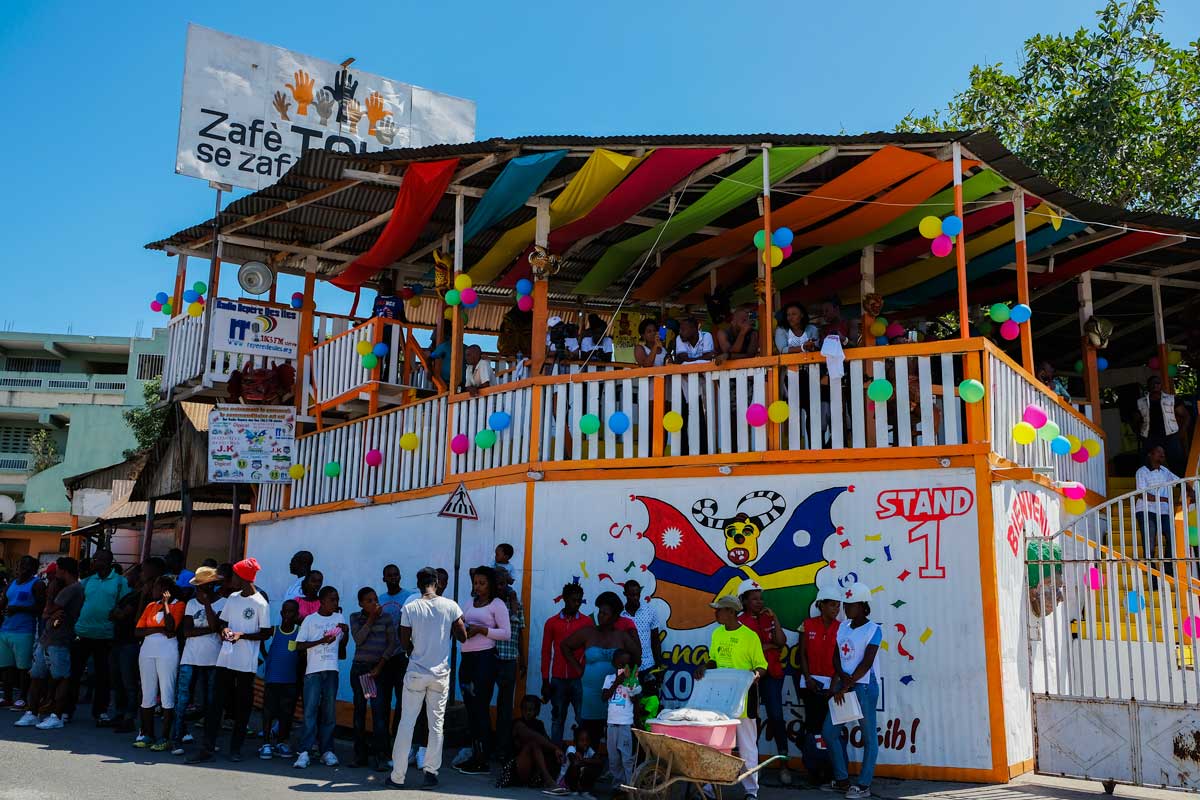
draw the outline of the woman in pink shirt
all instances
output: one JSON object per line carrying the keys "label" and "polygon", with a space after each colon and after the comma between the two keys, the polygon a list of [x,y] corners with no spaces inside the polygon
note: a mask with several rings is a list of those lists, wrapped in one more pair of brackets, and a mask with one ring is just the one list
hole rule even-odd
{"label": "woman in pink shirt", "polygon": [[495,641],[508,641],[511,637],[510,614],[507,606],[498,596],[495,572],[491,567],[481,566],[474,570],[472,581],[474,600],[464,610],[463,618],[468,638],[463,645],[458,675],[473,743],[473,757],[457,768],[465,774],[488,774],[490,770],[487,749],[492,737],[490,715],[490,705],[496,678]]}

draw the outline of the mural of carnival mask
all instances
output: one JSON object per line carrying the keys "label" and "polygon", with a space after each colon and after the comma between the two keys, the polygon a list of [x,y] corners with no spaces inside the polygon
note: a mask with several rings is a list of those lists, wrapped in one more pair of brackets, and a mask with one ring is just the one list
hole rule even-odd
{"label": "mural of carnival mask", "polygon": [[758,556],[759,538],[763,530],[781,516],[787,504],[780,494],[769,490],[762,490],[747,494],[738,503],[738,509],[754,500],[765,499],[771,504],[769,509],[757,515],[753,515],[740,511],[731,518],[721,519],[714,516],[719,508],[714,499],[703,499],[696,502],[692,510],[693,517],[700,525],[723,532],[728,561],[736,566],[753,562]]}

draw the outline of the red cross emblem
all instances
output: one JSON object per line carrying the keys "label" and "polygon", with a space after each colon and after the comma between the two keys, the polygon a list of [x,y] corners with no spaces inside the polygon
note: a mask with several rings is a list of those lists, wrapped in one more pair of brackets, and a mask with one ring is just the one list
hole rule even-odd
{"label": "red cross emblem", "polygon": [[844,643],[841,648],[843,655],[849,656],[853,650],[848,643]]}
{"label": "red cross emblem", "polygon": [[852,591],[848,589],[845,592],[845,597],[849,599],[852,595]]}

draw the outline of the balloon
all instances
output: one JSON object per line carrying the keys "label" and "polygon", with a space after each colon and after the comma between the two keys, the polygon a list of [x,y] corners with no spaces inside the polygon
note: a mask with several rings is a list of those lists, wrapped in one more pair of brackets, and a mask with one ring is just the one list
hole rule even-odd
{"label": "balloon", "polygon": [[475,445],[482,449],[489,449],[494,446],[497,440],[496,432],[489,429],[482,429],[475,436]]}
{"label": "balloon", "polygon": [[584,415],[580,418],[579,425],[580,431],[586,435],[592,435],[597,433],[600,428],[600,421],[597,415],[589,413]]}
{"label": "balloon", "polygon": [[188,305],[187,312],[190,317],[196,318],[201,316],[203,313],[203,307],[199,302],[194,302]]}
{"label": "balloon", "polygon": [[372,351],[372,346],[370,342],[366,340],[361,340],[356,343],[355,348],[357,354],[364,356]]}
{"label": "balloon", "polygon": [[159,291],[155,296],[155,300],[161,305],[159,306],[164,305],[168,303],[170,298],[167,293]]}
{"label": "balloon", "polygon": [[953,215],[949,215],[941,220],[941,234],[951,237],[956,237],[963,229],[963,223],[960,217]]}
{"label": "balloon", "polygon": [[183,296],[183,300],[188,303],[194,303],[199,299],[200,295],[193,290],[189,289],[184,291]]}
{"label": "balloon", "polygon": [[454,278],[454,288],[461,292],[472,287],[473,283],[468,274],[460,273]]}
{"label": "balloon", "polygon": [[299,291],[292,293],[291,298],[293,300],[303,300],[303,293]]}
{"label": "balloon", "polygon": [[336,477],[340,475],[341,471],[340,463],[335,462],[327,462],[324,466],[323,472],[326,477]]}
{"label": "balloon", "polygon": [[414,451],[418,446],[419,440],[416,434],[412,432],[407,432],[400,437],[399,444],[402,449],[408,451]]}
{"label": "balloon", "polygon": [[1030,423],[1022,421],[1015,424],[1012,429],[1012,436],[1015,442],[1020,445],[1028,445],[1034,442],[1036,438],[1036,430]]}
{"label": "balloon", "polygon": [[782,248],[772,245],[769,251],[764,250],[763,257],[763,263],[773,267],[779,266],[783,260],[783,255]]}
{"label": "balloon", "polygon": [[412,308],[417,308],[421,306],[421,299],[419,295],[414,294],[414,297],[408,302]]}
{"label": "balloon", "polygon": [[423,294],[424,290],[424,286],[420,284],[412,284],[411,288],[415,296],[419,296]]}
{"label": "balloon", "polygon": [[[476,292],[473,288],[468,287],[460,290],[460,299],[463,305],[470,306],[478,302],[478,296]],[[466,276],[460,275],[460,278]]]}
{"label": "balloon", "polygon": [[1127,593],[1126,600],[1126,609],[1131,614],[1137,614],[1145,608],[1145,602],[1140,593],[1135,590],[1131,590]]}
{"label": "balloon", "polygon": [[1019,337],[1020,333],[1020,325],[1010,319],[1003,322],[1000,326],[1000,335],[1003,339],[1011,341]]}
{"label": "balloon", "polygon": [[1031,404],[1026,406],[1022,416],[1022,420],[1030,424],[1033,428],[1038,429],[1042,428],[1047,423],[1048,419],[1046,412],[1041,408],[1035,405]]}
{"label": "balloon", "polygon": [[889,344],[889,341],[886,335],[880,335],[875,338],[875,344],[878,346],[883,346]]}
{"label": "balloon", "polygon": [[1070,457],[1074,461],[1078,463],[1085,463],[1089,457],[1087,450],[1081,447],[1081,448],[1072,453]]}
{"label": "balloon", "polygon": [[206,294],[208,288],[205,282],[201,281],[196,281],[193,285],[192,289],[198,294],[202,295]]}
{"label": "balloon", "polygon": [[449,306],[453,306],[458,305],[461,301],[460,290],[452,289],[446,292],[444,297],[445,303]]}
{"label": "balloon", "polygon": [[870,326],[869,330],[872,335],[877,337],[885,335],[886,333],[888,323],[886,319],[882,318],[877,318]]}
{"label": "balloon", "polygon": [[389,351],[389,346],[383,342],[379,342],[372,347],[371,351],[376,357],[381,358],[385,357]]}
{"label": "balloon", "polygon": [[943,234],[942,221],[935,216],[930,215],[921,219],[918,228],[920,235],[927,239],[934,239]]}
{"label": "balloon", "polygon": [[161,312],[163,306],[161,302],[156,299],[151,301],[150,306],[151,311],[155,313]]}
{"label": "balloon", "polygon": [[772,243],[776,246],[783,248],[790,246],[794,238],[794,234],[792,230],[786,227],[782,227],[775,230],[772,235]]}
{"label": "balloon", "polygon": [[298,310],[303,307],[303,297],[299,298],[293,298],[290,302],[291,307]]}
{"label": "balloon", "polygon": [[1107,359],[1103,357],[1097,357],[1097,371],[1105,371],[1109,365]]}
{"label": "balloon", "polygon": [[1011,308],[1010,313],[1010,319],[1019,324],[1023,324],[1029,321],[1032,315],[1031,308],[1027,305],[1022,303],[1018,303]]}
{"label": "balloon", "polygon": [[1080,515],[1086,512],[1086,503],[1082,500],[1065,500],[1063,504],[1064,510],[1069,514],[1076,516]]}
{"label": "balloon", "polygon": [[1086,488],[1083,484],[1076,482],[1069,482],[1062,485],[1062,492],[1065,497],[1072,500],[1082,500],[1086,498]]}
{"label": "balloon", "polygon": [[1168,377],[1173,378],[1177,376],[1178,372],[1178,367],[1174,364],[1169,364],[1167,370]]}
{"label": "balloon", "polygon": [[524,278],[520,278],[516,284],[516,290],[519,295],[530,295],[532,292],[534,287],[531,280]]}
{"label": "balloon", "polygon": [[1091,458],[1097,457],[1100,453],[1100,445],[1095,439],[1088,439],[1083,441],[1083,448]]}
{"label": "balloon", "polygon": [[1159,369],[1160,363],[1158,357],[1154,356],[1155,357],[1150,358],[1148,364],[1149,369],[1154,370]]}
{"label": "balloon", "polygon": [[982,383],[974,379],[966,379],[959,384],[958,391],[960,398],[966,403],[972,404],[980,402],[985,395],[985,389]]}
{"label": "balloon", "polygon": [[406,301],[412,299],[414,296],[412,289],[408,287],[403,287],[399,294],[402,300]]}
{"label": "balloon", "polygon": [[789,258],[793,251],[792,245],[789,245],[782,247],[782,251],[784,259]]}
{"label": "balloon", "polygon": [[1087,574],[1087,587],[1093,590],[1098,590],[1102,588],[1104,584],[1104,576],[1097,567],[1090,567]]}
{"label": "balloon", "polygon": [[1074,371],[1078,373],[1082,373],[1084,369],[1084,362],[1081,360],[1076,360],[1074,363]]}
{"label": "balloon", "polygon": [[162,306],[161,313],[167,316],[171,316],[173,310],[171,305],[169,303]]}
{"label": "balloon", "polygon": [[608,420],[608,428],[616,435],[622,435],[630,428],[630,418],[623,412],[617,411],[612,413]]}
{"label": "balloon", "polygon": [[369,353],[361,357],[361,363],[362,367],[368,370],[373,370],[378,366],[379,360],[375,353]]}
{"label": "balloon", "polygon": [[371,467],[378,467],[383,461],[383,453],[377,449],[370,449],[365,455],[364,459],[366,464]]}
{"label": "balloon", "polygon": [[306,469],[303,465],[295,464],[289,467],[288,474],[294,480],[301,480],[306,474]]}
{"label": "balloon", "polygon": [[464,434],[458,434],[451,439],[451,449],[453,453],[461,455],[465,453],[469,446],[469,442],[468,437]]}
{"label": "balloon", "polygon": [[1082,446],[1082,441],[1075,436],[1067,433],[1066,438],[1070,445],[1069,453],[1073,454],[1080,450]]}
{"label": "balloon", "polygon": [[1051,420],[1047,420],[1043,426],[1038,429],[1038,435],[1039,439],[1049,442],[1060,436],[1061,431],[1058,424]]}
{"label": "balloon", "polygon": [[760,250],[764,249],[766,238],[765,230],[760,229],[753,235],[753,242],[756,248]]}
{"label": "balloon", "polygon": [[1173,350],[1168,353],[1168,363],[1172,365],[1179,365],[1182,361],[1182,352]]}
{"label": "balloon", "polygon": [[1196,638],[1200,637],[1200,617],[1195,616],[1191,616],[1183,620],[1182,625],[1182,629],[1185,635],[1190,638]]}
{"label": "balloon", "polygon": [[989,309],[989,315],[992,321],[998,323],[1002,323],[1010,319],[1011,312],[1008,306],[1004,303],[994,303]]}
{"label": "balloon", "polygon": [[509,427],[511,423],[511,415],[503,411],[495,411],[489,416],[488,423],[490,429],[497,431],[502,431]]}
{"label": "balloon", "polygon": [[777,424],[784,423],[790,416],[790,407],[786,401],[778,400],[771,403],[767,410],[770,421]]}
{"label": "balloon", "polygon": [[871,381],[867,388],[867,395],[870,400],[878,403],[885,402],[893,396],[894,390],[893,385],[886,379],[881,378]]}
{"label": "balloon", "polygon": [[449,320],[453,319],[453,308],[446,308],[443,312],[444,319]]}
{"label": "balloon", "polygon": [[937,257],[944,257],[950,254],[953,248],[953,239],[946,235],[942,234],[932,240],[930,248],[933,255]]}
{"label": "balloon", "polygon": [[1200,527],[1191,524],[1188,528],[1188,541],[1190,546],[1200,546]]}
{"label": "balloon", "polygon": [[683,417],[679,412],[671,411],[664,414],[662,422],[664,429],[669,432],[674,433],[680,431],[683,425]]}
{"label": "balloon", "polygon": [[902,337],[906,334],[906,330],[902,324],[897,322],[892,322],[886,327],[885,336],[890,339]]}
{"label": "balloon", "polygon": [[533,299],[530,295],[521,295],[517,301],[517,308],[524,312],[528,312],[532,310],[534,304]]}
{"label": "balloon", "polygon": [[1062,436],[1059,436],[1051,441],[1050,445],[1052,453],[1061,456],[1069,455],[1070,453],[1071,444],[1067,438]]}
{"label": "balloon", "polygon": [[764,426],[769,419],[767,407],[759,403],[753,403],[747,407],[746,414],[746,420],[751,426],[758,427]]}

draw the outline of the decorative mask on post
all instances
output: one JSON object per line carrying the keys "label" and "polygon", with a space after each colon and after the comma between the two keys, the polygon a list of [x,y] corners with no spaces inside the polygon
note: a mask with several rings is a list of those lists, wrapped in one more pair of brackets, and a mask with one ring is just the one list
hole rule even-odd
{"label": "decorative mask on post", "polygon": [[543,246],[535,246],[528,256],[528,261],[535,279],[541,280],[558,273],[561,263],[560,256],[552,255]]}
{"label": "decorative mask on post", "polygon": [[731,518],[721,519],[714,516],[718,510],[717,502],[712,499],[701,499],[693,505],[692,516],[701,525],[724,533],[728,560],[735,565],[747,564],[757,558],[759,537],[762,531],[781,516],[786,507],[786,502],[780,494],[769,490],[759,490],[747,494],[737,503],[739,509],[749,501],[761,498],[769,501],[771,505],[767,511],[753,516],[741,511]]}
{"label": "decorative mask on post", "polygon": [[1085,324],[1084,329],[1091,346],[1096,349],[1105,349],[1107,346],[1114,329],[1113,323],[1109,320],[1092,316]]}
{"label": "decorative mask on post", "polygon": [[451,287],[451,275],[453,271],[453,261],[439,250],[433,251],[433,258],[435,262],[434,279],[434,287],[438,294],[442,294]]}
{"label": "decorative mask on post", "polygon": [[884,301],[882,295],[875,293],[868,293],[862,299],[862,308],[865,314],[873,318],[879,316],[883,309]]}

